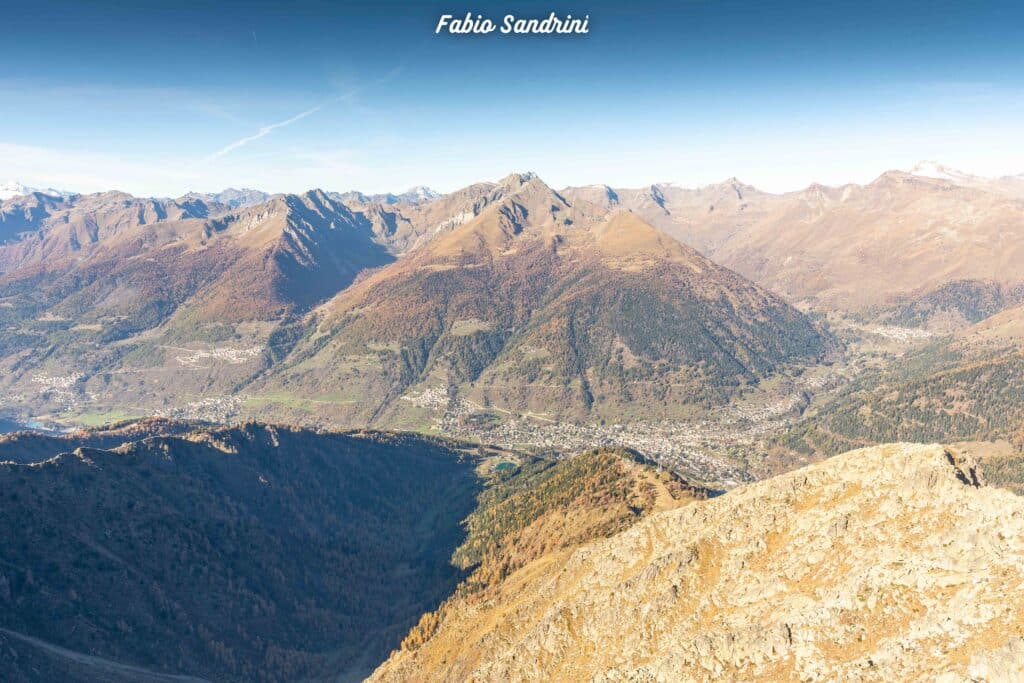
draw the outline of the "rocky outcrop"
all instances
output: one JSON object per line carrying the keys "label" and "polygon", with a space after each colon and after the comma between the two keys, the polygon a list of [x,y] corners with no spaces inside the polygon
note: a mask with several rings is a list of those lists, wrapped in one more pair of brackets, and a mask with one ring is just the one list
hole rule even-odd
{"label": "rocky outcrop", "polygon": [[1024,501],[1008,492],[986,487],[972,460],[945,447],[898,444],[860,450],[702,502],[656,514],[616,536],[533,562],[506,579],[492,601],[449,614],[432,638],[413,651],[396,652],[373,676],[378,681],[416,680],[771,681],[1018,681],[1024,672]]}

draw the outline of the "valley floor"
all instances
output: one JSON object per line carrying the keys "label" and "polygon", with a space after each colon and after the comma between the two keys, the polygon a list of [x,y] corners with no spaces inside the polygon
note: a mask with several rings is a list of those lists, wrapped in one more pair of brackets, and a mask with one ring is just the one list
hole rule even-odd
{"label": "valley floor", "polygon": [[[481,405],[437,383],[423,383],[400,398],[400,402],[418,415],[413,430],[517,450],[570,454],[594,447],[625,447],[634,449],[688,479],[726,489],[804,464],[809,458],[798,453],[787,453],[781,462],[772,457],[771,441],[798,423],[807,411],[830,397],[866,370],[892,364],[909,351],[927,342],[933,335],[920,329],[861,323],[834,315],[829,322],[845,349],[827,364],[794,368],[761,383],[730,404],[696,414],[694,418],[650,421],[565,421],[546,414]],[[91,427],[135,417],[151,416],[229,424],[251,418],[274,421],[287,412],[282,421],[328,427],[348,427],[324,417],[342,398],[334,397],[311,398],[284,394],[262,395],[198,395],[163,408],[154,403],[121,404],[114,398],[75,390],[79,377],[73,375],[34,378],[37,396],[18,394],[0,400],[0,413],[59,428]],[[254,355],[228,347],[211,345],[208,349],[176,349],[174,373],[199,376],[219,364],[231,367],[253,362]]]}

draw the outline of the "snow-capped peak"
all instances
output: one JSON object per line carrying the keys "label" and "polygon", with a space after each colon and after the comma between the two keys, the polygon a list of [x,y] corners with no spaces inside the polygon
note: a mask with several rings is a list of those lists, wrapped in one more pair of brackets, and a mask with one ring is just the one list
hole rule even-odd
{"label": "snow-capped peak", "polygon": [[72,195],[72,193],[51,188],[45,188],[47,189],[28,187],[19,182],[11,180],[0,185],[0,201],[4,201],[15,197],[27,195],[36,192],[46,195],[56,197],[66,197]]}
{"label": "snow-capped peak", "polygon": [[965,183],[978,180],[978,177],[949,167],[935,161],[921,161],[912,167],[908,172],[912,175],[923,177],[940,179],[958,183]]}
{"label": "snow-capped peak", "polygon": [[406,195],[414,196],[423,201],[437,198],[441,196],[439,193],[426,186],[416,186],[403,193]]}

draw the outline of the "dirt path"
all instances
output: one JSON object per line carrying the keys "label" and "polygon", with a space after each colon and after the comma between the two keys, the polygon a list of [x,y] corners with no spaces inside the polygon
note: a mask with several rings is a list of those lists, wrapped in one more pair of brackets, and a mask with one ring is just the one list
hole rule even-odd
{"label": "dirt path", "polygon": [[205,679],[184,675],[165,674],[99,657],[78,652],[14,631],[0,627],[0,633],[34,646],[50,654],[68,661],[94,669],[97,674],[113,676],[142,683],[210,683]]}

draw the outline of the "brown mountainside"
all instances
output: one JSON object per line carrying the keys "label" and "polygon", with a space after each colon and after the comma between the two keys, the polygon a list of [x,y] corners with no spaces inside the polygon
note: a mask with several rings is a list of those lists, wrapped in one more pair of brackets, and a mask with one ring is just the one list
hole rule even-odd
{"label": "brown mountainside", "polygon": [[[354,281],[360,273],[395,259],[367,220],[319,191],[312,191],[300,196],[282,195],[260,204],[207,217],[182,217],[169,213],[153,222],[139,220],[137,200],[109,201],[91,213],[85,209],[100,197],[84,198],[36,230],[0,247],[0,262],[14,265],[0,276],[0,363],[6,370],[1,381],[11,396],[39,396],[39,377],[77,377],[59,403],[75,402],[90,394],[142,407],[145,415],[160,406],[159,397],[179,406],[189,396],[224,393],[258,372],[267,358],[263,353],[281,344],[272,340],[279,328]],[[161,387],[141,384],[148,376],[159,382],[160,367],[170,376],[198,352],[201,358],[227,358],[220,373],[186,373]],[[80,238],[81,225],[90,225],[90,239]]]}
{"label": "brown mountainside", "polygon": [[489,205],[478,217],[434,239],[431,243],[339,294],[322,308],[319,326],[257,390],[330,396],[341,390],[362,397],[362,402],[326,405],[323,411],[339,410],[341,420],[395,420],[411,404],[397,400],[407,392],[437,388],[461,392],[479,403],[577,417],[593,412],[614,415],[629,401],[643,402],[652,414],[669,413],[679,405],[718,401],[741,386],[769,375],[784,362],[819,358],[830,342],[809,320],[781,300],[658,231],[628,212],[604,218],[588,201],[573,205],[532,175],[502,181],[519,183],[517,191]]}
{"label": "brown mountainside", "polygon": [[999,284],[1014,286],[1024,282],[1024,195],[1008,189],[1019,186],[1010,179],[968,181],[891,171],[868,184],[833,187],[813,185],[804,190],[776,195],[762,192],[735,180],[694,190],[661,184],[637,191],[598,187],[568,188],[564,195],[592,200],[609,211],[627,208],[718,262],[795,302],[806,302],[820,308],[862,313],[899,304],[956,280],[997,280]]}
{"label": "brown mountainside", "polygon": [[427,640],[410,642],[374,673],[374,681],[552,680],[737,681],[861,680],[866,681],[1014,681],[1024,676],[1024,603],[1017,598],[1024,586],[1024,503],[1011,493],[982,486],[974,463],[943,447],[900,444],[855,451],[811,467],[650,516],[609,539],[597,540],[570,553],[550,553],[504,578],[486,602],[464,600],[450,606]]}

